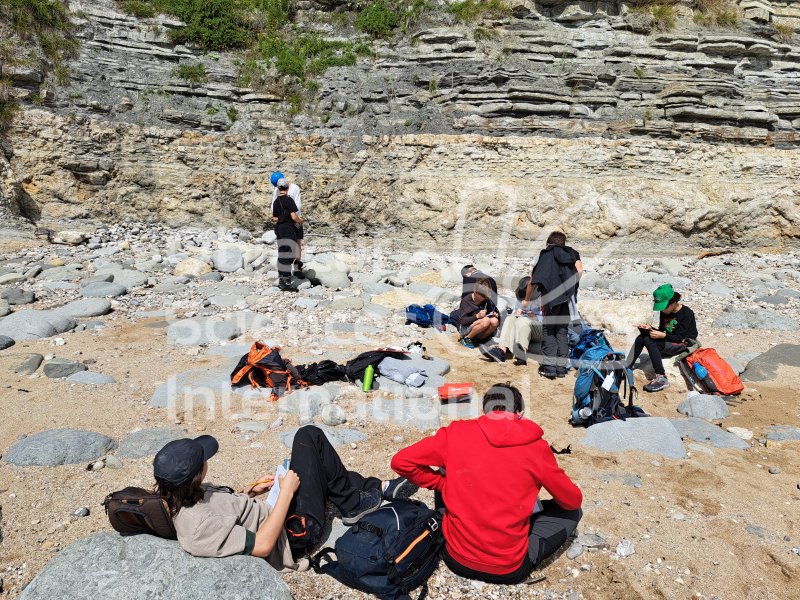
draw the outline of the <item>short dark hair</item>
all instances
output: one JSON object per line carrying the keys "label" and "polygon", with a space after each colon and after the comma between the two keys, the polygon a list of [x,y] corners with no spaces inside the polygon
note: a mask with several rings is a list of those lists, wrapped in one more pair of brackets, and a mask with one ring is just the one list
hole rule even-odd
{"label": "short dark hair", "polygon": [[680,293],[676,292],[675,292],[670,300],[668,304],[668,306],[676,303],[680,301],[682,297]]}
{"label": "short dark hair", "polygon": [[524,411],[524,401],[521,393],[518,388],[507,382],[495,384],[487,390],[483,397],[483,402],[484,412],[490,412],[486,409],[488,408],[492,411],[502,411],[520,413]]}
{"label": "short dark hair", "polygon": [[548,237],[546,241],[546,245],[551,245],[564,246],[566,243],[566,237],[564,233],[557,231],[553,231]]}
{"label": "short dark hair", "polygon": [[166,501],[170,511],[171,516],[175,516],[183,507],[188,508],[194,506],[204,498],[204,491],[201,485],[203,480],[203,474],[202,469],[190,481],[179,485],[175,485],[164,480],[156,478],[155,494],[156,492]]}
{"label": "short dark hair", "polygon": [[474,291],[482,295],[490,298],[492,294],[491,279],[485,276],[482,276],[477,279],[474,287]]}

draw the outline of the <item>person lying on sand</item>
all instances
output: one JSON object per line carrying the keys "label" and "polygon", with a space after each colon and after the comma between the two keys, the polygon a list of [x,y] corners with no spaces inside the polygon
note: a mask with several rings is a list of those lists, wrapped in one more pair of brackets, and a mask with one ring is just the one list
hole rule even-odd
{"label": "person lying on sand", "polygon": [[383,481],[347,470],[333,447],[318,427],[306,426],[299,429],[294,438],[289,469],[279,480],[279,492],[273,506],[256,497],[270,490],[275,483],[270,475],[236,493],[231,488],[218,486],[204,481],[208,471],[208,461],[218,450],[218,440],[208,435],[171,441],[159,451],[154,460],[154,474],[157,491],[168,504],[179,542],[189,554],[202,557],[220,557],[242,554],[265,558],[275,569],[308,569],[308,559],[297,560],[320,542],[325,521],[325,501],[329,500],[340,510],[344,524],[352,524],[380,507],[384,499],[407,498],[419,489],[404,478]]}

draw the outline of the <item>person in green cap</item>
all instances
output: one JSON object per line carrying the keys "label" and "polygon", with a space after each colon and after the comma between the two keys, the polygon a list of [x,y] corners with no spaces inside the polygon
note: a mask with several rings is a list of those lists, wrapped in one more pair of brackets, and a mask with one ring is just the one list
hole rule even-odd
{"label": "person in green cap", "polygon": [[685,351],[688,345],[686,340],[696,340],[698,335],[695,316],[692,310],[681,303],[681,295],[673,290],[672,284],[666,284],[657,288],[653,293],[654,303],[653,310],[660,312],[658,328],[643,324],[638,325],[639,333],[626,361],[629,367],[637,360],[643,350],[647,350],[656,375],[643,389],[648,392],[654,392],[662,390],[669,386],[661,357],[673,357]]}

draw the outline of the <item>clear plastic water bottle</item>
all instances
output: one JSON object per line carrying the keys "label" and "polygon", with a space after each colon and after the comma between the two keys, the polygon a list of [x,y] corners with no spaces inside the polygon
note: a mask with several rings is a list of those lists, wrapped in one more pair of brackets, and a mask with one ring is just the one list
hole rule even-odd
{"label": "clear plastic water bottle", "polygon": [[584,420],[589,418],[592,414],[592,409],[589,407],[585,407],[581,409],[580,408],[579,415]]}

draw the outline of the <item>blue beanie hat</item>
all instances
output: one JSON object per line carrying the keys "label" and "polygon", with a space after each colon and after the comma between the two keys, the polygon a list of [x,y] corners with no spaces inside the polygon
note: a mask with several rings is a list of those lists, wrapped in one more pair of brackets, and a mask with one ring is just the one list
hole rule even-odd
{"label": "blue beanie hat", "polygon": [[281,172],[275,171],[277,172],[272,173],[270,180],[273,186],[277,186],[277,184],[278,180],[283,178],[285,177]]}

